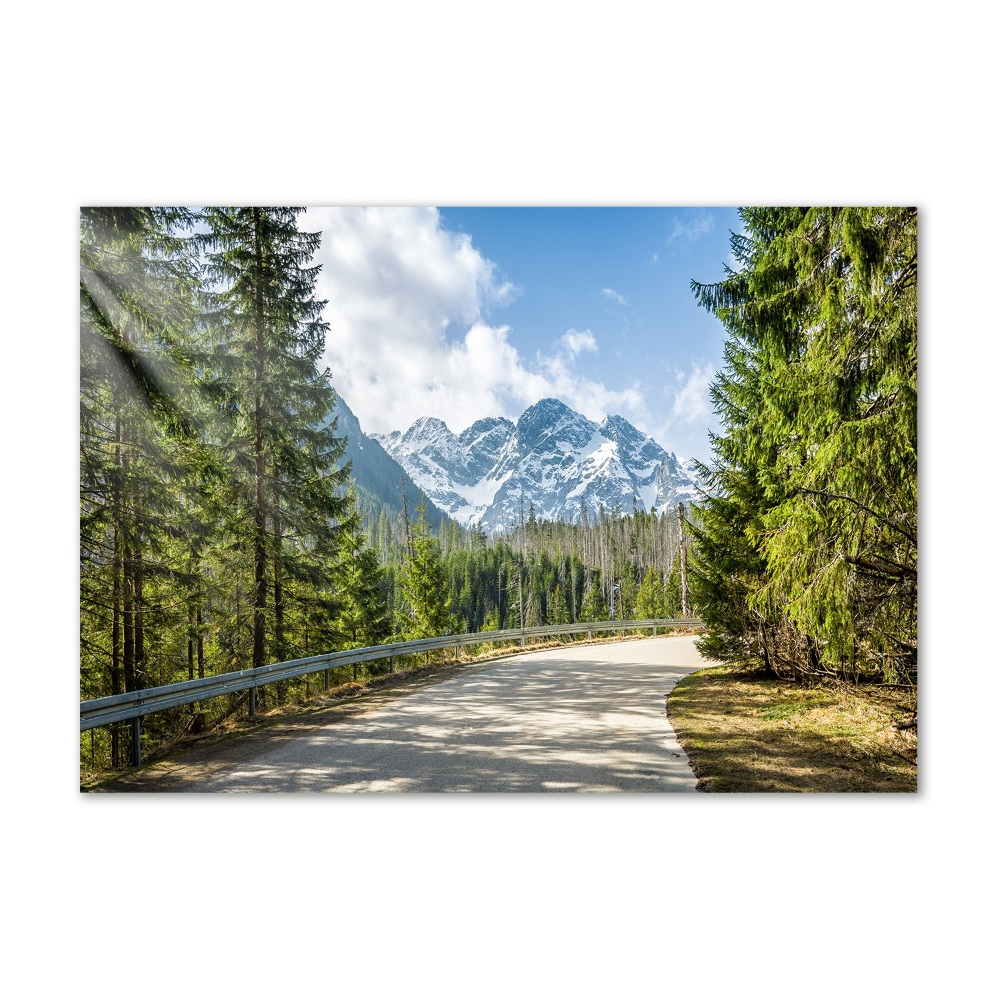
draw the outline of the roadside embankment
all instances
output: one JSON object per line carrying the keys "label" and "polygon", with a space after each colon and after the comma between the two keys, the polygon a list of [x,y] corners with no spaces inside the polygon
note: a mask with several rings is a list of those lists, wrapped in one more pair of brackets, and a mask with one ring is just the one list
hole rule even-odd
{"label": "roadside embankment", "polygon": [[729,665],[702,670],[679,681],[666,703],[669,718],[699,780],[699,790],[723,792],[916,792],[917,784],[916,688],[828,683],[805,685],[739,671]]}

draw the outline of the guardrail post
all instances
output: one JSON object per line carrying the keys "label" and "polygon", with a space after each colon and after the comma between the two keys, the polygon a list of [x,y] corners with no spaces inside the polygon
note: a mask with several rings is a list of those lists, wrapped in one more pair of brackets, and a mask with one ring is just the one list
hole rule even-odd
{"label": "guardrail post", "polygon": [[653,630],[653,637],[657,637],[657,627],[654,623]]}
{"label": "guardrail post", "polygon": [[330,670],[326,668],[323,672],[324,680],[324,691],[329,690],[330,682]]}
{"label": "guardrail post", "polygon": [[394,671],[394,656],[390,656],[389,661],[389,672],[391,675]]}
{"label": "guardrail post", "polygon": [[256,703],[256,688],[252,686],[249,690],[249,719],[255,719]]}
{"label": "guardrail post", "polygon": [[132,746],[131,747],[131,765],[137,767],[141,764],[141,718],[137,716],[132,718],[131,723]]}

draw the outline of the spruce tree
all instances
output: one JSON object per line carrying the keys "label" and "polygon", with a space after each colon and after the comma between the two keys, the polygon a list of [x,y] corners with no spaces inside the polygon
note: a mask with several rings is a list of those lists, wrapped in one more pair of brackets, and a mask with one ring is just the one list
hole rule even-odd
{"label": "spruce tree", "polygon": [[891,681],[914,673],[916,664],[917,451],[917,212],[911,208],[744,209],[744,235],[732,237],[738,268],[717,285],[692,284],[700,301],[723,321],[730,333],[726,367],[713,392],[725,430],[714,443],[713,483],[717,496],[705,506],[697,582],[704,617],[719,619],[714,638],[735,651],[760,649],[771,665],[805,673],[872,671]]}
{"label": "spruce tree", "polygon": [[[193,255],[182,231],[192,217],[182,210],[147,208],[86,208],[81,211],[80,305],[81,467],[81,693],[90,697],[133,690],[170,679],[150,639],[169,646],[171,631],[187,626],[175,595],[167,592],[172,575],[182,573],[182,563],[169,550],[170,538],[179,530],[177,510],[188,502],[184,469],[197,445],[193,370],[186,351],[194,318],[196,283]],[[116,730],[110,747],[113,764],[119,762]]]}
{"label": "spruce tree", "polygon": [[651,567],[647,572],[638,590],[636,601],[636,617],[640,619],[661,618],[667,617],[666,610],[666,598],[661,574]]}
{"label": "spruce tree", "polygon": [[411,525],[409,554],[403,567],[401,585],[406,606],[403,630],[407,639],[414,639],[432,637],[448,634],[451,626],[450,603],[447,581],[438,541],[434,538],[427,520],[427,499],[422,496],[417,511],[417,521]]}
{"label": "spruce tree", "polygon": [[569,624],[570,619],[568,606],[563,588],[557,584],[552,590],[549,598],[547,610],[547,624],[556,625]]}
{"label": "spruce tree", "polygon": [[525,627],[536,627],[542,624],[542,612],[540,606],[540,601],[536,590],[530,577],[529,578],[529,584],[526,591],[527,595],[525,602],[525,614],[524,623]]}
{"label": "spruce tree", "polygon": [[344,491],[349,469],[336,467],[344,447],[329,416],[335,400],[328,372],[317,369],[328,325],[321,318],[322,303],[313,296],[319,267],[309,265],[321,242],[319,233],[301,233],[296,224],[299,208],[209,208],[204,213],[209,231],[198,239],[207,261],[206,324],[218,347],[214,359],[217,376],[228,394],[222,443],[231,471],[231,533],[252,557],[252,667],[260,667],[267,661],[307,651],[289,629],[288,604],[294,601],[300,614],[311,609],[336,610],[328,594],[322,595],[321,579],[335,560],[341,530],[337,527],[350,510]]}
{"label": "spruce tree", "polygon": [[603,589],[600,584],[600,574],[595,572],[591,577],[590,583],[585,593],[579,616],[577,620],[583,622],[599,622],[609,620],[609,614],[608,605],[604,595]]}
{"label": "spruce tree", "polygon": [[[378,645],[387,641],[392,633],[392,615],[387,596],[387,582],[374,550],[367,545],[360,514],[355,510],[344,524],[344,531],[336,571],[337,606],[335,624],[337,635],[336,646],[343,648],[354,648]],[[357,665],[354,666],[354,679],[357,680]],[[353,491],[349,496],[353,501]]]}

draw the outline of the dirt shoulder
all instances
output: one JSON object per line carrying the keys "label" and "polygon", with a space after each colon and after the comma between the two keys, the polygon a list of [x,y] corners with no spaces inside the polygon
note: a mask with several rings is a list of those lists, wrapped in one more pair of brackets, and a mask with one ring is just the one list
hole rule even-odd
{"label": "dirt shoulder", "polygon": [[917,792],[916,689],[829,683],[807,686],[739,672],[729,665],[702,670],[681,680],[671,693],[667,705],[668,716],[699,780],[699,790],[726,792]]}

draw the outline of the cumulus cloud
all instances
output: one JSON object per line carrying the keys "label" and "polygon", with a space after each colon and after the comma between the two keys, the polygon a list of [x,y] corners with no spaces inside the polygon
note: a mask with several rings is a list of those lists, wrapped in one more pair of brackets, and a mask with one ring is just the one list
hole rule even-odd
{"label": "cumulus cloud", "polygon": [[613,388],[579,370],[584,355],[599,352],[592,330],[569,329],[551,343],[551,349],[529,355],[517,348],[511,327],[493,322],[491,312],[512,301],[519,291],[475,246],[468,235],[445,230],[436,209],[374,208],[310,209],[301,222],[304,229],[324,231],[317,296],[328,300],[324,316],[330,324],[325,360],[333,383],[369,433],[406,429],[421,416],[439,416],[457,433],[484,415],[517,418],[526,407],[545,397],[555,397],[596,422],[609,414],[620,414],[669,449],[683,453],[704,440],[704,428],[714,423],[708,388],[715,374],[710,365],[693,362],[687,371],[667,371],[656,381],[648,370],[623,387]]}
{"label": "cumulus cloud", "polygon": [[598,351],[592,331],[568,330],[558,339],[554,353],[525,358],[510,340],[510,327],[488,323],[490,309],[510,303],[519,291],[475,248],[469,235],[444,230],[436,208],[310,209],[302,221],[304,229],[322,229],[324,235],[318,262],[322,264],[316,295],[329,301],[324,314],[330,324],[325,360],[331,371],[331,380],[370,433],[404,429],[422,415],[438,416],[457,432],[485,415],[503,415],[513,419],[540,398],[553,395],[593,420],[614,412],[649,425],[649,414],[638,382],[618,391],[581,375],[574,366],[580,353]]}

